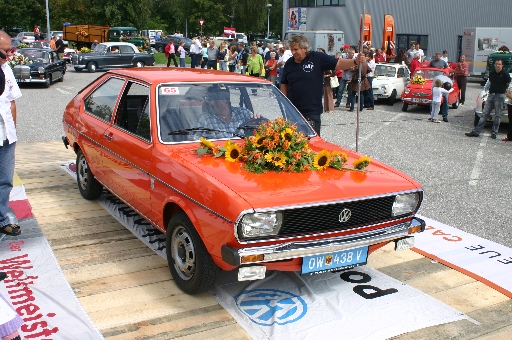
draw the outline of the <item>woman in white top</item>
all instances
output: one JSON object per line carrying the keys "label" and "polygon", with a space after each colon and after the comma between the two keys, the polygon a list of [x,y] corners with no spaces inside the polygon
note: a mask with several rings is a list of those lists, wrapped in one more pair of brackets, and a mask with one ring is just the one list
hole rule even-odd
{"label": "woman in white top", "polygon": [[236,61],[238,54],[238,53],[236,50],[236,46],[232,45],[229,50],[228,55],[228,60],[229,72],[235,72],[236,66]]}

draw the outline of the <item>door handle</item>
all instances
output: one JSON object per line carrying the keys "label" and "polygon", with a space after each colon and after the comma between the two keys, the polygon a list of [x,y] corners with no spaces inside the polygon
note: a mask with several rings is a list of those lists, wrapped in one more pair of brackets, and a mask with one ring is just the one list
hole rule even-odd
{"label": "door handle", "polygon": [[112,135],[109,135],[105,133],[104,136],[106,138],[111,141],[114,139]]}

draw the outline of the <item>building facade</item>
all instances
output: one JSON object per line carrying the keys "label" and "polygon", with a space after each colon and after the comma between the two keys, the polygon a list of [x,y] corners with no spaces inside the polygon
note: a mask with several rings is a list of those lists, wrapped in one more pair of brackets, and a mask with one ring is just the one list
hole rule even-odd
{"label": "building facade", "polygon": [[512,17],[510,9],[512,2],[508,0],[479,1],[470,0],[433,1],[419,0],[283,0],[283,38],[288,30],[335,30],[344,32],[345,43],[352,45],[358,45],[359,39],[360,19],[363,12],[363,4],[367,13],[371,14],[372,24],[372,37],[371,44],[375,47],[382,47],[384,17],[387,13],[393,15],[395,24],[395,55],[399,48],[408,49],[411,43],[419,43],[426,56],[432,56],[437,52],[448,51],[449,61],[456,61],[460,53],[462,36],[464,27],[512,27]]}

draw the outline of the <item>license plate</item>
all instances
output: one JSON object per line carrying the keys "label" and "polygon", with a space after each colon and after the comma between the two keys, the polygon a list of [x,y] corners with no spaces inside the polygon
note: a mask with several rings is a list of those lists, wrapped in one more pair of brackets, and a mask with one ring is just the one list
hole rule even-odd
{"label": "license plate", "polygon": [[361,265],[366,264],[368,255],[368,246],[357,248],[325,254],[308,256],[304,257],[303,261],[301,274],[312,274],[331,271],[335,270],[355,267]]}
{"label": "license plate", "polygon": [[430,103],[430,100],[429,99],[417,98],[411,98],[412,103],[413,102],[426,103]]}

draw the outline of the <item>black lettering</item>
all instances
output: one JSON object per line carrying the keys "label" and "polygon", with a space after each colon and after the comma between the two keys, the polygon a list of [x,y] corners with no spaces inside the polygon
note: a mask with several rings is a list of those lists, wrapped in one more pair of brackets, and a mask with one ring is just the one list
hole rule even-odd
{"label": "black lettering", "polygon": [[[398,292],[398,290],[393,288],[391,288],[383,290],[377,287],[369,285],[358,285],[353,288],[354,292],[362,297],[366,299],[372,299],[380,297]],[[370,293],[365,292],[365,290],[374,290],[372,291],[374,292]]]}
{"label": "black lettering", "polygon": [[[347,271],[340,274],[340,278],[345,281],[351,283],[367,283],[371,281],[371,277],[367,274],[356,271]],[[351,276],[359,276],[362,278],[358,279],[351,278]]]}
{"label": "black lettering", "polygon": [[479,246],[475,246],[465,247],[465,248],[472,251],[476,250],[480,250],[485,248],[484,246],[478,245]]}
{"label": "black lettering", "polygon": [[488,258],[492,258],[496,257],[501,256],[501,254],[495,251],[485,251],[478,254],[480,254],[493,253],[497,255],[491,256]]}
{"label": "black lettering", "polygon": [[508,259],[498,260],[497,261],[504,264],[511,264],[512,262],[512,257]]}

